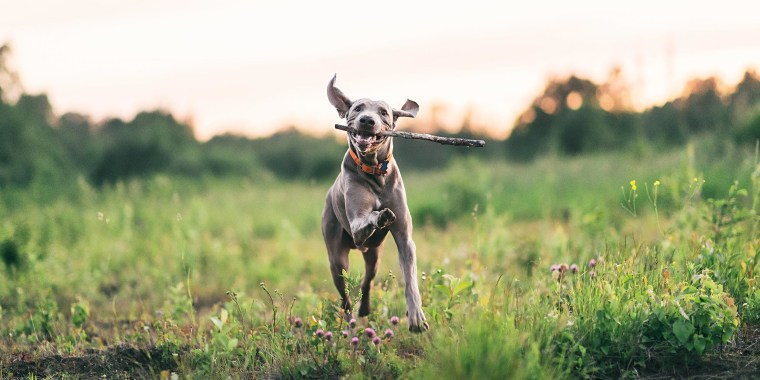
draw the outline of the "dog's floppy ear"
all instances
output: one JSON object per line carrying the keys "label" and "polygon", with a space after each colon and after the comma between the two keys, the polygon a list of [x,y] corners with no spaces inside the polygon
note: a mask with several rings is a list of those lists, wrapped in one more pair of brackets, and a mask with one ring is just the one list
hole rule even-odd
{"label": "dog's floppy ear", "polygon": [[411,100],[407,99],[403,106],[402,105],[401,110],[393,109],[393,114],[394,122],[399,117],[409,117],[414,118],[419,110],[419,105],[415,102]]}
{"label": "dog's floppy ear", "polygon": [[327,89],[327,95],[330,102],[336,109],[338,113],[341,118],[345,118],[349,110],[352,103],[351,101],[341,90],[334,86],[337,75],[336,73],[328,84]]}

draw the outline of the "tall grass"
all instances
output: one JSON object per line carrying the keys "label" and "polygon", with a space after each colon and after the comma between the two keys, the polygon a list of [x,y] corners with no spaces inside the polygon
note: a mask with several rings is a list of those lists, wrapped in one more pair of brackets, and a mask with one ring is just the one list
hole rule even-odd
{"label": "tall grass", "polygon": [[[0,252],[4,267],[0,280],[0,344],[4,351],[40,355],[102,349],[118,343],[163,347],[183,376],[363,377],[492,377],[513,378],[622,377],[673,358],[688,364],[732,339],[740,324],[760,321],[760,292],[757,288],[759,170],[753,153],[729,151],[714,160],[704,143],[683,150],[642,154],[612,154],[564,159],[549,157],[524,166],[462,159],[440,173],[403,172],[415,225],[422,297],[433,330],[419,337],[403,330],[404,299],[395,246],[389,241],[373,291],[373,314],[352,330],[337,310],[337,295],[331,282],[318,222],[329,182],[281,182],[271,178],[190,181],[158,176],[97,190],[82,182],[76,192],[51,204],[37,204],[18,191],[1,195]],[[394,335],[376,345],[361,333],[366,326],[380,333],[390,328]],[[360,255],[353,255],[349,278],[361,276]],[[626,197],[637,197],[636,213],[626,211]],[[356,347],[341,336],[343,330],[361,339]],[[335,338],[328,342],[317,330],[330,331]],[[394,315],[403,319],[399,327],[389,323]],[[657,180],[657,202],[651,197]]]}

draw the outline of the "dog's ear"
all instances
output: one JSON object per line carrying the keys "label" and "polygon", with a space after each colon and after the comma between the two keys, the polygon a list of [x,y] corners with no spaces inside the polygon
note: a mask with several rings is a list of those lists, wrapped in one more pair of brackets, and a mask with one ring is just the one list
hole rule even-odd
{"label": "dog's ear", "polygon": [[401,110],[393,109],[393,116],[395,122],[398,117],[409,117],[414,118],[419,110],[419,105],[415,102],[411,100],[407,99],[403,106],[402,105]]}
{"label": "dog's ear", "polygon": [[346,117],[352,103],[351,101],[341,90],[334,86],[337,75],[335,74],[328,84],[327,89],[327,95],[330,103],[334,106],[338,112],[339,116],[342,118]]}

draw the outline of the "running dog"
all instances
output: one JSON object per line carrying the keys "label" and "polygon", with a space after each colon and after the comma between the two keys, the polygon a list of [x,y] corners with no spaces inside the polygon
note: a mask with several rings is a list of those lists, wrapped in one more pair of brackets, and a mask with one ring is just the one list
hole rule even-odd
{"label": "running dog", "polygon": [[348,133],[348,149],[343,158],[340,173],[328,191],[322,217],[322,231],[328,254],[333,281],[342,299],[342,308],[350,315],[352,305],[348,297],[344,274],[349,265],[348,254],[350,249],[357,249],[362,252],[365,264],[365,273],[361,286],[360,317],[370,314],[370,295],[371,283],[378,270],[380,256],[387,233],[391,233],[398,248],[399,260],[405,283],[405,293],[409,330],[415,332],[427,331],[429,327],[422,309],[416,269],[416,248],[412,236],[412,221],[407,204],[405,190],[401,175],[392,154],[393,148],[392,138],[379,136],[379,131],[394,130],[398,117],[415,117],[419,109],[417,102],[407,100],[400,109],[394,109],[385,102],[362,98],[353,101],[335,86],[335,75],[328,83],[327,96],[341,118],[346,118],[348,127],[357,131]]}

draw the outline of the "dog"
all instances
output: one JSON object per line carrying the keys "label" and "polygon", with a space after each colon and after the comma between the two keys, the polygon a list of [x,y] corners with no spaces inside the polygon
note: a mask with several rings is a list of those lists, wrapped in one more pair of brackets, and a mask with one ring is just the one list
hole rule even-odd
{"label": "dog", "polygon": [[344,275],[349,265],[348,254],[351,248],[361,250],[365,264],[365,272],[361,285],[361,298],[358,316],[363,317],[370,314],[370,295],[371,283],[378,270],[380,257],[386,236],[390,232],[398,248],[400,266],[405,284],[405,293],[409,330],[415,332],[427,331],[429,327],[422,309],[416,269],[416,247],[412,237],[412,219],[407,205],[405,189],[400,172],[392,155],[393,147],[392,137],[380,137],[379,132],[385,130],[393,130],[399,117],[415,117],[419,109],[417,102],[407,100],[400,109],[394,109],[385,102],[361,98],[353,101],[334,85],[336,79],[335,75],[327,85],[327,97],[341,118],[346,118],[348,126],[359,132],[348,132],[348,149],[343,158],[340,173],[327,193],[321,224],[324,239],[328,254],[333,281],[341,297],[343,310],[350,316],[352,306],[348,296]]}

